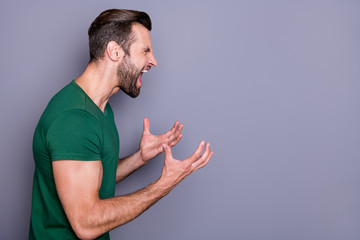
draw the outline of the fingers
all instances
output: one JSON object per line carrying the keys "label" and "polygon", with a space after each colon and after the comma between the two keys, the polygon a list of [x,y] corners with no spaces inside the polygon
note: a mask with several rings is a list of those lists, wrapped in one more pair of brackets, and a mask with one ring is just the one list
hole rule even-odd
{"label": "fingers", "polygon": [[182,161],[177,160],[173,158],[171,151],[171,147],[166,144],[162,145],[165,156],[165,161],[162,176],[174,186],[180,182],[189,175],[195,171],[205,166],[210,160],[213,154],[213,151],[210,151],[210,143],[206,143],[206,145],[204,141],[201,141],[194,153],[188,158]]}
{"label": "fingers", "polygon": [[205,143],[204,141],[201,141],[194,153],[188,158],[185,160],[183,161],[186,161],[190,163],[191,164],[197,160],[200,156],[202,151],[203,151]]}
{"label": "fingers", "polygon": [[201,168],[205,167],[211,159],[213,154],[215,153],[212,151],[211,150],[209,154],[203,163],[199,164],[196,165],[198,166],[191,166],[194,167],[193,171],[199,170]]}
{"label": "fingers", "polygon": [[143,132],[146,133],[150,133],[149,127],[150,129],[150,122],[148,118],[144,118],[143,123]]}
{"label": "fingers", "polygon": [[175,145],[181,140],[182,136],[182,134],[179,134],[176,139],[171,142],[170,143],[170,147],[174,146]]}
{"label": "fingers", "polygon": [[173,139],[177,138],[180,134],[183,128],[183,124],[180,124],[176,130],[175,132],[174,130],[174,133],[168,137],[171,139],[173,138]]}
{"label": "fingers", "polygon": [[170,158],[174,157],[172,156],[171,147],[167,146],[169,145],[163,144],[162,146],[164,151],[165,157],[165,159]]}
{"label": "fingers", "polygon": [[167,137],[171,137],[169,136],[172,135],[176,130],[179,124],[179,121],[176,121],[174,124],[174,125],[166,134]]}
{"label": "fingers", "polygon": [[[191,162],[191,167],[190,171],[192,172],[197,170],[205,166],[210,160],[213,154],[213,151],[210,151],[210,143],[206,143],[206,146],[203,141],[202,143],[202,147],[198,148],[195,152],[190,158],[193,158]],[[202,150],[204,145],[205,145],[205,149],[201,156],[200,154]],[[199,153],[200,148],[201,150]]]}
{"label": "fingers", "polygon": [[175,124],[177,128],[175,128],[171,129],[170,134],[169,136],[168,134],[168,138],[169,144],[171,147],[175,145],[180,141],[182,136],[181,132],[183,128],[183,124]]}
{"label": "fingers", "polygon": [[172,140],[173,139],[178,138],[176,137],[180,134],[181,130],[182,132],[183,124],[180,124],[179,121],[176,121],[174,125],[166,134],[167,137]]}

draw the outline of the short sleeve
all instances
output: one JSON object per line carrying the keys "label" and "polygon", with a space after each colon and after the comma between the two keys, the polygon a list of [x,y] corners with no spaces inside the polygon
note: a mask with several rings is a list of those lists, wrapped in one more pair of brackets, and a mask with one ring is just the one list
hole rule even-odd
{"label": "short sleeve", "polygon": [[96,118],[89,113],[83,110],[71,110],[60,115],[51,125],[46,135],[46,140],[52,161],[61,160],[79,160],[88,161],[101,160],[101,153],[102,131],[99,123]]}

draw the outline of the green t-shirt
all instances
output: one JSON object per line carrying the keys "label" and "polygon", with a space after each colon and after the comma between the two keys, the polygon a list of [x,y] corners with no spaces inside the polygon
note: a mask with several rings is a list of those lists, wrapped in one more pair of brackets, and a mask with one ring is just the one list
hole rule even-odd
{"label": "green t-shirt", "polygon": [[[53,175],[52,165],[52,161],[61,160],[69,160],[92,161],[101,160],[103,169],[103,176],[99,195],[101,199],[113,197],[115,192],[116,174],[119,152],[119,137],[114,120],[113,111],[108,103],[103,113],[98,107],[87,95],[78,84],[73,81],[60,91],[52,98],[40,119],[35,131],[33,141],[33,151],[35,166],[33,185],[32,206],[29,239],[45,240],[56,239],[78,239],[72,229],[63,209],[57,193]],[[109,239],[109,232],[98,238],[99,239]]]}

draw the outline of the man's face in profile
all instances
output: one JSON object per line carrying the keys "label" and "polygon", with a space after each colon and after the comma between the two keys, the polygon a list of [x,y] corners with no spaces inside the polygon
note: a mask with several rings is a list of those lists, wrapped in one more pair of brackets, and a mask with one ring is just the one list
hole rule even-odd
{"label": "man's face in profile", "polygon": [[152,66],[156,66],[157,64],[152,52],[152,45],[149,31],[143,26],[139,24],[133,24],[132,30],[134,37],[135,41],[130,47],[130,55],[125,55],[123,59],[118,68],[117,73],[119,79],[122,83],[121,88],[125,93],[134,98],[139,95],[142,84],[142,77],[143,73],[149,70]]}

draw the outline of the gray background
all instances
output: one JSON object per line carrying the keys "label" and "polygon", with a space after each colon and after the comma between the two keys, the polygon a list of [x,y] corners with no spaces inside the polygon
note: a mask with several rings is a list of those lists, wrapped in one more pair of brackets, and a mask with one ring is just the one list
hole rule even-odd
{"label": "gray background", "polygon": [[[210,141],[215,154],[209,165],[184,181],[166,197],[137,219],[111,232],[112,239],[244,239],[255,240],[282,239],[303,240],[360,239],[360,153],[359,149],[360,137],[360,87],[360,1],[94,1],[1,1],[0,6],[0,73],[1,85],[0,184],[1,188],[0,239],[26,239],[29,225],[33,168],[31,144],[33,132],[41,114],[51,97],[71,80],[81,74],[88,61],[87,30],[94,18],[102,11],[109,8],[122,8],[142,10],[149,13],[153,21],[152,41],[159,65],[144,77],[141,95],[135,100],[121,93],[111,99],[120,135],[122,157],[137,149],[142,129],[142,118],[150,117],[152,133],[159,134],[170,128],[174,121],[179,120],[184,123],[183,139],[173,150],[176,158],[183,159],[191,154],[200,140]],[[164,159],[161,155],[117,186],[117,194],[129,193],[145,186],[159,177]]]}

